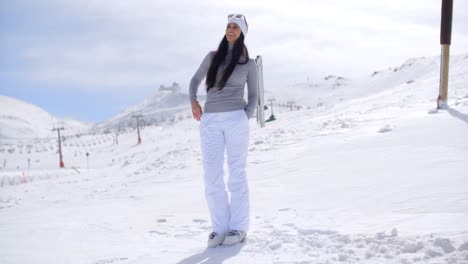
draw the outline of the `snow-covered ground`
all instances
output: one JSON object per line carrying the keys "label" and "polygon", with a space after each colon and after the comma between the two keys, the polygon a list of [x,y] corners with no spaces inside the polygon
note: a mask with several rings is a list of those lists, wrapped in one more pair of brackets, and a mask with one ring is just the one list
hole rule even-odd
{"label": "snow-covered ground", "polygon": [[[246,242],[240,245],[205,249],[210,223],[204,196],[198,127],[198,122],[186,119],[168,126],[149,126],[142,130],[142,144],[138,146],[135,130],[119,134],[117,146],[114,134],[89,134],[65,139],[64,154],[65,169],[58,169],[58,158],[54,141],[37,142],[28,150],[25,143],[14,142],[0,150],[0,162],[7,160],[6,168],[0,171],[0,263],[87,263],[91,264],[164,263],[468,263],[468,56],[457,56],[452,59],[448,108],[434,112],[438,90],[438,58],[412,59],[400,67],[355,80],[344,79],[342,84],[326,91],[305,91],[299,103],[314,106],[309,109],[276,113],[277,120],[260,129],[252,119],[248,169],[251,204],[251,228]],[[315,104],[319,92],[322,104]],[[32,155],[31,165],[24,163]]]}

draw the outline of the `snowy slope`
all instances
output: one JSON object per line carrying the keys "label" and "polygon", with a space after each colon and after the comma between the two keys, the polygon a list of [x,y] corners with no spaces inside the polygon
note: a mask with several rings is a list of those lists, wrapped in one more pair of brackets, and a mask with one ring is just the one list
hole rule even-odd
{"label": "snowy slope", "polygon": [[[345,77],[329,75],[320,80],[295,84],[282,90],[274,91],[275,95],[279,98],[287,98],[296,102],[297,104],[312,108],[325,105],[332,105],[338,102],[366,96],[389,89],[407,84],[411,84],[417,80],[425,80],[434,76],[439,77],[439,66],[440,62],[438,57],[423,57],[406,60],[402,65],[382,70],[376,71],[369,75],[351,79]],[[451,56],[453,76],[457,76],[458,72],[464,72],[458,68],[466,67],[466,60],[464,55]]]}
{"label": "snowy slope", "polygon": [[0,95],[0,106],[1,110],[0,115],[0,139],[11,139],[49,137],[54,134],[51,131],[54,126],[62,126],[66,128],[66,130],[72,130],[74,134],[78,133],[80,131],[85,131],[89,129],[88,125],[82,123],[75,120],[67,119],[61,120],[51,115],[44,110],[36,106],[20,100],[6,96]]}
{"label": "snowy slope", "polygon": [[181,92],[181,89],[176,82],[173,86],[168,88],[162,87],[152,95],[147,98],[140,104],[130,107],[109,120],[97,125],[96,127],[102,129],[117,129],[120,127],[136,127],[135,115],[142,115],[142,125],[162,125],[175,122],[187,118],[191,118],[191,115],[189,105],[189,98],[187,91]]}
{"label": "snowy slope", "polygon": [[[137,145],[135,131],[128,130],[119,135],[119,145],[112,143],[112,134],[86,135],[69,140],[69,148],[82,152],[93,151],[88,163],[84,155],[66,155],[66,169],[56,169],[56,155],[39,155],[44,161],[28,169],[7,167],[0,175],[0,262],[5,263],[308,263],[468,263],[468,257],[468,112],[468,55],[452,58],[448,109],[434,112],[438,90],[437,58],[429,58],[427,65],[415,63],[396,71],[390,70],[363,77],[361,85],[356,85],[357,80],[347,80],[340,94],[344,100],[335,101],[333,94],[324,94],[322,106],[298,111],[279,111],[277,119],[261,129],[251,120],[251,141],[249,149],[248,172],[251,200],[251,227],[246,244],[205,250],[206,237],[210,231],[209,217],[203,194],[203,179],[197,122],[185,119],[170,126],[147,126],[142,131],[143,144]],[[26,153],[0,153],[10,164],[26,158]],[[316,97],[311,92],[309,101]]]}

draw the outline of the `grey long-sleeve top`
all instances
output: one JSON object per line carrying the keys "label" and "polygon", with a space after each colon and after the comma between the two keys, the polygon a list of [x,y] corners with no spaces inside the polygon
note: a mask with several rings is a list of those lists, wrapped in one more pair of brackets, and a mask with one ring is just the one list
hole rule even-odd
{"label": "grey long-sleeve top", "polygon": [[[222,90],[219,89],[218,84],[222,77],[224,70],[228,65],[231,58],[233,45],[229,45],[229,51],[223,64],[218,69],[215,86],[208,91],[204,108],[204,112],[208,113],[234,111],[244,109],[248,117],[252,117],[257,104],[257,84],[258,77],[256,64],[254,60],[250,59],[246,64],[237,64],[233,72]],[[199,85],[206,76],[209,68],[216,52],[213,51],[208,53],[202,62],[199,68],[191,79],[189,90],[190,100],[192,102],[197,100],[197,93]],[[244,99],[244,92],[246,83],[247,83],[248,93],[247,104]]]}

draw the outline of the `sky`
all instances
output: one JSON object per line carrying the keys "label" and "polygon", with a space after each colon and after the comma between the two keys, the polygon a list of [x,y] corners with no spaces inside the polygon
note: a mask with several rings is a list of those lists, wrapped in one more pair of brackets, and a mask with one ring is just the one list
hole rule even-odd
{"label": "sky", "polygon": [[[401,64],[409,58],[440,55],[440,0],[385,0],[381,1],[365,0],[345,1],[293,0],[289,1],[263,0],[256,1],[242,0],[230,1],[208,0],[191,1],[187,0],[170,1],[152,0],[46,0],[38,1],[16,0],[0,0],[0,94],[14,97],[34,104],[59,117],[73,118],[85,122],[96,122],[106,120],[156,92],[160,85],[170,85],[176,81],[187,91],[190,80],[207,52],[216,49],[224,33],[228,14],[240,13],[246,16],[250,28],[245,41],[251,57],[263,56],[265,90],[287,89],[293,84],[320,79],[327,75],[337,75],[351,78]],[[468,54],[468,1],[455,1],[453,19],[451,54]]]}

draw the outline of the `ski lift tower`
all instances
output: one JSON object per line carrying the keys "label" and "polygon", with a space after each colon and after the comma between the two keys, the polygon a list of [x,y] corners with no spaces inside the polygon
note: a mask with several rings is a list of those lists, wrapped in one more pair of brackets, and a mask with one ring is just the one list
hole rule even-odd
{"label": "ski lift tower", "polygon": [[65,129],[64,128],[63,126],[61,127],[55,128],[51,131],[57,131],[58,135],[58,140],[59,156],[59,164],[60,168],[64,168],[64,165],[62,152],[61,145],[61,140],[60,131]]}

